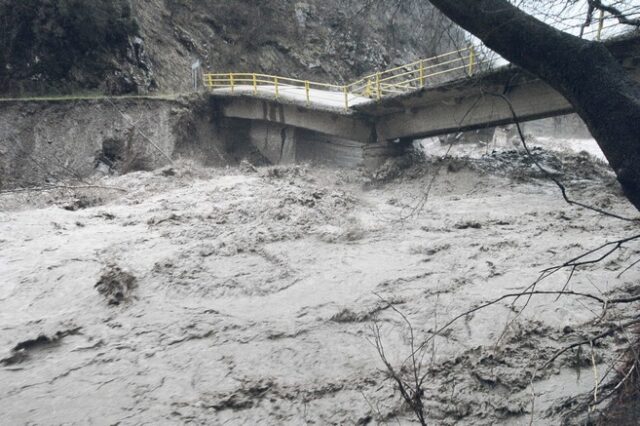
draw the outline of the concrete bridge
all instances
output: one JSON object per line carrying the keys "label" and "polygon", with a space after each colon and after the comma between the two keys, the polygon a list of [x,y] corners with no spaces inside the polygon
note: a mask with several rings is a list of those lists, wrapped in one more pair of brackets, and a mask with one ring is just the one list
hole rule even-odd
{"label": "concrete bridge", "polygon": [[[443,61],[449,64],[446,73],[457,73],[450,82],[429,84],[429,76],[445,74],[434,64],[427,64],[423,61],[394,69],[389,76],[384,73],[374,74],[348,86],[322,85],[290,79],[294,84],[283,83],[282,78],[251,74],[205,74],[205,84],[211,88],[211,96],[222,128],[243,129],[250,140],[273,163],[315,160],[341,165],[374,165],[401,150],[404,142],[431,136],[509,124],[514,121],[506,101],[490,94],[504,94],[512,104],[521,122],[572,113],[574,109],[565,98],[542,81],[517,67],[507,66],[484,72],[476,72],[475,51],[468,54],[458,54],[456,59]],[[636,78],[640,79],[640,36],[634,35],[606,41],[607,47]]]}

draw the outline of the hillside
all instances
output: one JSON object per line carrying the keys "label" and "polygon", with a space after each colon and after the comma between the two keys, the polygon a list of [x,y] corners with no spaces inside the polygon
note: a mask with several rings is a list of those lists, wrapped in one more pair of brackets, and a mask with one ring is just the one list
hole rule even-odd
{"label": "hillside", "polygon": [[[384,1],[368,7],[357,1],[333,0],[311,0],[304,2],[289,0],[240,0],[231,2],[222,0],[147,0],[130,3],[124,0],[100,0],[93,2],[74,0],[27,0],[16,6],[12,0],[0,0],[0,18],[6,25],[0,39],[0,91],[12,94],[96,91],[110,94],[191,91],[191,64],[200,60],[204,69],[218,71],[252,71],[339,82],[350,80],[362,74],[448,49],[452,42],[442,40],[442,19],[429,6],[403,4],[398,7],[389,7]],[[423,28],[415,28],[415,21],[430,22]]]}

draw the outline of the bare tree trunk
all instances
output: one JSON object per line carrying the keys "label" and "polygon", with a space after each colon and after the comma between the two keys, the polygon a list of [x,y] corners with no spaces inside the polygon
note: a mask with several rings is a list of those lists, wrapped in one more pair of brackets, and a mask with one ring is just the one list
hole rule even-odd
{"label": "bare tree trunk", "polygon": [[627,197],[636,208],[640,211],[640,85],[623,68],[601,42],[584,40],[560,31],[538,20],[512,5],[506,0],[428,0],[453,21],[482,40],[487,46],[511,62],[536,75],[563,94],[586,124],[610,163]]}

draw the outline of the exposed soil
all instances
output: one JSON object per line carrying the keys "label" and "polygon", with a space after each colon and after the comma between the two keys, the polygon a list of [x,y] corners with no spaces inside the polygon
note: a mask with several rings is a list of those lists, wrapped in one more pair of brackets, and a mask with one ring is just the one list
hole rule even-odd
{"label": "exposed soil", "polygon": [[[96,178],[95,184],[128,190],[93,189],[4,194],[0,198],[0,360],[0,424],[377,424],[413,422],[371,343],[373,321],[381,325],[383,342],[390,361],[398,368],[410,353],[409,329],[390,304],[409,318],[418,342],[463,311],[506,294],[524,290],[545,269],[611,240],[637,232],[637,226],[565,205],[555,185],[542,178],[515,152],[475,160],[401,161],[385,165],[387,171],[371,176],[364,173],[303,166],[259,168],[247,165],[224,169],[203,168],[185,163],[155,171]],[[588,351],[569,350],[548,368],[541,367],[558,350],[634,313],[611,308],[599,324],[600,305],[585,299],[539,295],[517,317],[509,299],[462,319],[438,335],[424,352],[425,404],[430,425],[575,424],[585,420],[594,384],[594,360],[599,377],[620,358],[625,339],[607,338]],[[604,165],[583,154],[570,157],[538,151],[541,162],[555,169],[574,197],[631,216],[635,214]],[[640,246],[631,244],[600,264],[577,271],[569,288],[601,295],[632,293],[640,276],[637,266],[617,276],[640,256]],[[538,290],[561,290],[569,274],[561,272],[540,284]],[[74,209],[65,208],[75,199],[94,200]]]}

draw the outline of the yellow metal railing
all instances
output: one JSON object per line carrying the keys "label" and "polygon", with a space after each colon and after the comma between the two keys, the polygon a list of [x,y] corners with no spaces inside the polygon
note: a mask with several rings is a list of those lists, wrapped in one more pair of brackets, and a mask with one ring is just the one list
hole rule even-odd
{"label": "yellow metal railing", "polygon": [[[349,109],[357,98],[366,98],[379,100],[388,95],[404,93],[424,87],[437,77],[442,78],[448,74],[456,73],[460,76],[466,75],[471,76],[476,70],[479,63],[474,46],[463,49],[446,53],[366,76],[353,83],[346,85],[330,84],[257,73],[208,73],[203,76],[205,87],[213,90],[218,89],[226,89],[234,93],[238,90],[248,91],[256,95],[265,89],[279,99],[286,90],[293,89],[297,92],[303,90],[306,103],[310,106],[312,99],[321,102],[328,92],[341,93],[345,110]],[[332,100],[337,99],[332,94]]]}
{"label": "yellow metal railing", "polygon": [[250,88],[254,94],[258,94],[260,87],[272,87],[276,97],[279,98],[282,91],[288,88],[299,88],[304,89],[307,102],[311,103],[312,90],[318,90],[343,92],[344,86],[332,84],[315,82],[311,81],[271,75],[252,73],[226,73],[222,74],[204,74],[204,85],[211,89],[229,89],[233,92],[239,88]]}
{"label": "yellow metal railing", "polygon": [[429,79],[457,72],[461,75],[465,73],[470,76],[474,74],[478,64],[476,52],[474,47],[469,47],[464,49],[453,51],[430,58],[421,60],[367,76],[347,86],[350,93],[359,94],[366,97],[380,99],[385,96],[411,91],[426,86]]}

